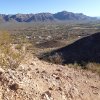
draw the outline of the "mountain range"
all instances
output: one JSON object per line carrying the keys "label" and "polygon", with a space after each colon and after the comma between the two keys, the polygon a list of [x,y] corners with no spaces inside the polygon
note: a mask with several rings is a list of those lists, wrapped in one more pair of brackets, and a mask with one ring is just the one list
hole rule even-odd
{"label": "mountain range", "polygon": [[88,20],[86,21],[91,20],[95,20],[98,18],[94,17],[87,16],[81,13],[76,13],[64,11],[60,12],[58,12],[54,14],[50,13],[44,13],[30,14],[7,14],[9,15],[4,14],[0,14],[0,22],[47,22],[56,21],[54,22],[59,21],[73,21],[71,20],[80,21]]}

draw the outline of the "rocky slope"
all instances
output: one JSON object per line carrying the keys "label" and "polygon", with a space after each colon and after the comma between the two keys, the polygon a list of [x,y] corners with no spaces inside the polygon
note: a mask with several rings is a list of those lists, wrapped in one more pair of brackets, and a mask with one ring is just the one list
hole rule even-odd
{"label": "rocky slope", "polygon": [[63,21],[70,21],[68,20],[74,21],[72,20],[77,21],[85,21],[96,20],[96,18],[90,17],[85,15],[81,13],[75,13],[64,11],[60,12],[54,14],[50,13],[45,13],[31,14],[20,14],[10,15],[0,14],[0,22],[47,22],[56,21],[54,22]]}
{"label": "rocky slope", "polygon": [[57,65],[53,64],[42,61],[30,54],[27,54],[21,65],[15,70],[11,70],[11,69],[6,70],[0,69],[0,100],[100,100],[100,77],[95,73],[93,73],[89,71],[78,69],[70,68],[66,65],[67,66]]}

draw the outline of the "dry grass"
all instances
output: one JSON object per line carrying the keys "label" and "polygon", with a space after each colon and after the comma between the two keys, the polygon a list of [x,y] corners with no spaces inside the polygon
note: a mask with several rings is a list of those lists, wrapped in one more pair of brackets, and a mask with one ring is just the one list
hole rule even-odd
{"label": "dry grass", "polygon": [[69,64],[66,66],[71,67],[72,67],[76,69],[80,69],[92,71],[94,73],[98,73],[100,76],[100,64],[98,63],[91,63],[91,62],[87,64],[82,66],[83,65],[77,64],[79,63]]}
{"label": "dry grass", "polygon": [[86,66],[87,69],[92,71],[93,72],[97,72],[100,76],[100,64],[98,63],[88,63]]}

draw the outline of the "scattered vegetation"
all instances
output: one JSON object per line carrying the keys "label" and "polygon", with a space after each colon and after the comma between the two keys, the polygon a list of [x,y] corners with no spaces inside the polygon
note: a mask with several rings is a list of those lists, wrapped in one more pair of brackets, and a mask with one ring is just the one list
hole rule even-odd
{"label": "scattered vegetation", "polygon": [[86,69],[93,71],[91,72],[97,72],[100,76],[100,64],[98,63],[89,63],[86,65]]}
{"label": "scattered vegetation", "polygon": [[[36,54],[45,53],[46,55],[46,51],[49,52],[52,50],[54,50],[69,44],[74,42],[76,40],[81,38],[85,36],[87,36],[93,33],[99,32],[100,30],[100,29],[97,24],[98,23],[83,23],[85,24],[80,23],[76,24],[77,23],[67,23],[69,24],[63,23],[46,23],[42,24],[40,23],[31,24],[26,24],[22,23],[18,24],[13,23],[9,26],[4,25],[2,29],[2,25],[1,24],[0,30],[5,29],[9,29],[10,31],[9,33],[5,32],[1,32],[0,35],[0,66],[8,68],[8,67],[13,68],[15,68],[20,64],[23,57],[26,51],[28,52],[32,51],[32,53]],[[61,55],[56,53],[54,56],[49,55],[49,58],[44,58],[50,62],[52,62],[58,64],[63,64],[64,60]],[[88,64],[85,64],[83,61],[81,65],[76,62],[74,63],[77,63],[72,65],[75,66],[80,66],[84,69],[87,69]],[[93,71],[94,70],[99,72],[99,68],[93,67]],[[92,69],[89,64],[88,70],[89,69]],[[55,41],[57,41],[57,45],[56,43]],[[22,47],[27,46],[24,48]],[[97,66],[96,64],[95,66]],[[12,34],[9,34],[10,33]],[[55,47],[56,46],[58,47]]]}
{"label": "scattered vegetation", "polygon": [[21,49],[22,45],[17,45],[17,51],[15,47],[14,49],[14,45],[12,43],[12,39],[9,33],[7,32],[1,32],[0,35],[0,66],[4,68],[9,68],[14,69],[18,67],[21,62],[22,59],[24,55],[24,52],[22,48]]}
{"label": "scattered vegetation", "polygon": [[63,60],[60,54],[56,53],[54,54],[56,55],[50,56],[49,56],[48,60],[53,63],[58,64],[63,64]]}

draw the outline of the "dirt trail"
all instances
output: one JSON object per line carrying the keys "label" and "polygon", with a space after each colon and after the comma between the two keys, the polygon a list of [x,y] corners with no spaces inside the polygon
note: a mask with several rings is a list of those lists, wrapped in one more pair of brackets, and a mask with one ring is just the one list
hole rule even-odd
{"label": "dirt trail", "polygon": [[2,71],[4,70],[0,69],[0,100],[100,100],[100,77],[95,73],[89,72],[91,71],[86,71],[79,69],[69,68],[66,64],[66,66],[52,64],[42,61],[41,62],[38,58],[34,57],[30,54],[28,54],[25,58],[22,64],[15,70],[8,69],[7,71]]}

